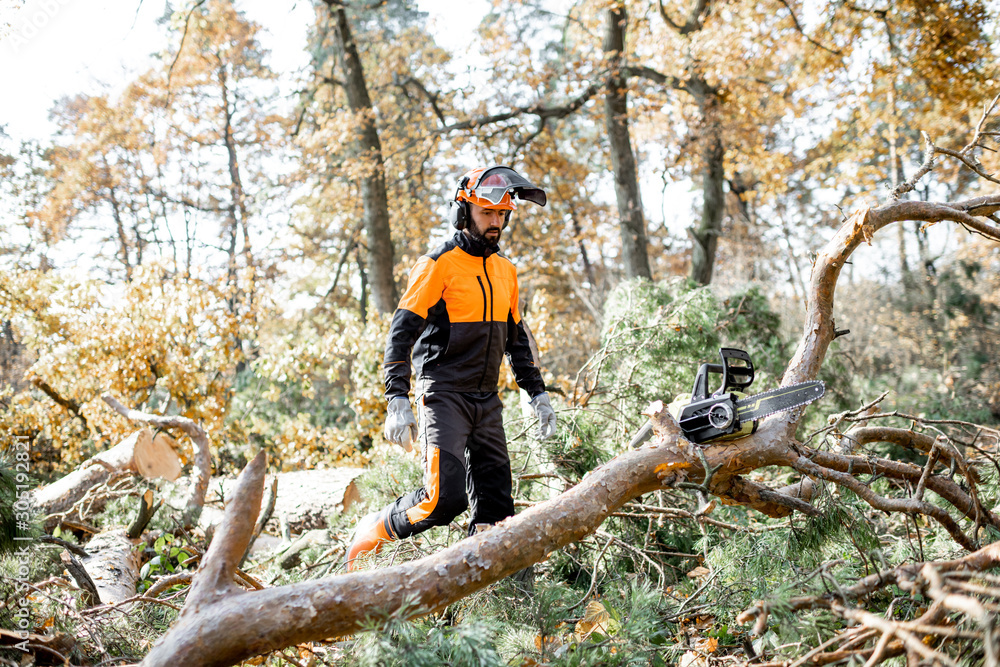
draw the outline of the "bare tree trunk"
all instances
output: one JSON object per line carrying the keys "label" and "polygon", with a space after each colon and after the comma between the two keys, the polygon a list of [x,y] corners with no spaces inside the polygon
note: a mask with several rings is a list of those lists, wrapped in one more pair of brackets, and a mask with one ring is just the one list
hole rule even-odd
{"label": "bare tree trunk", "polygon": [[597,282],[594,268],[589,258],[584,241],[582,228],[578,216],[571,206],[570,213],[574,234],[577,241],[581,259],[584,269],[584,273],[590,286],[590,290],[593,291],[597,289]]}
{"label": "bare tree trunk", "polygon": [[627,103],[627,80],[622,66],[625,37],[626,15],[624,3],[619,2],[607,10],[603,49],[609,65],[605,94],[605,122],[610,148],[611,159],[620,224],[623,262],[626,276],[630,278],[651,278],[647,246],[647,238],[638,182],[636,163],[630,140]]}
{"label": "bare tree trunk", "polygon": [[235,110],[230,102],[228,78],[225,64],[220,59],[218,73],[219,82],[222,99],[223,127],[223,136],[228,158],[228,169],[230,176],[230,191],[232,224],[243,231],[244,239],[243,253],[248,269],[253,267],[253,259],[248,229],[248,215],[245,196],[240,172],[237,148],[232,122]]}
{"label": "bare tree trunk", "polygon": [[724,189],[724,149],[718,115],[718,102],[716,92],[699,78],[688,83],[701,108],[705,130],[702,138],[702,179],[703,201],[701,219],[697,228],[691,231],[693,242],[690,278],[698,284],[705,285],[711,283],[718,240],[722,230],[722,222],[725,208]]}
{"label": "bare tree trunk", "polygon": [[[251,246],[248,215],[244,191],[240,173],[238,154],[232,123],[235,109],[231,102],[226,64],[219,57],[217,72],[222,104],[223,136],[228,158],[228,169],[230,177],[230,199],[229,214],[230,234],[230,255],[229,274],[231,295],[231,309],[235,314],[240,291],[236,263],[236,241],[239,230],[243,232],[243,247],[242,252],[248,275],[248,283],[246,287],[246,308],[253,318],[254,310],[255,284],[254,261]],[[236,331],[234,345],[239,351],[244,352],[242,336]],[[245,354],[241,354],[236,369],[238,373],[245,368],[247,363]]]}
{"label": "bare tree trunk", "polygon": [[390,228],[384,163],[381,144],[375,120],[375,112],[368,91],[363,68],[349,23],[344,5],[333,0],[325,0],[335,24],[334,35],[343,58],[344,86],[350,108],[356,115],[359,125],[356,138],[357,156],[364,164],[361,186],[364,224],[367,236],[369,282],[375,309],[382,313],[392,313],[397,306],[398,296],[393,276],[394,250]]}
{"label": "bare tree trunk", "polygon": [[[131,282],[133,266],[130,260],[129,251],[129,245],[120,206],[117,197],[116,189],[112,183],[108,185],[109,200],[111,205],[113,218],[115,221],[120,250],[120,258],[125,270],[126,278],[126,282]],[[106,174],[109,180],[111,179],[110,168],[105,161]]]}

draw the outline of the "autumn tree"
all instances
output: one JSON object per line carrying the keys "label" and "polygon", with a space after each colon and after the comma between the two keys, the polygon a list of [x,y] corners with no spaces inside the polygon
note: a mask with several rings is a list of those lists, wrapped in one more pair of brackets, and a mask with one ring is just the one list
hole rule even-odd
{"label": "autumn tree", "polygon": [[[160,65],[129,83],[120,96],[80,96],[59,102],[54,113],[61,129],[52,146],[42,151],[26,151],[17,168],[23,173],[20,228],[37,233],[48,252],[94,254],[117,287],[111,288],[40,265],[12,266],[3,283],[3,318],[12,328],[12,336],[36,358],[26,374],[33,387],[8,397],[3,418],[13,430],[36,438],[38,457],[50,446],[64,450],[45,457],[57,468],[93,445],[93,439],[121,435],[99,415],[99,392],[111,388],[131,404],[186,414],[212,428],[222,427],[233,379],[252,351],[257,315],[266,304],[259,291],[260,271],[269,268],[267,252],[254,252],[253,234],[266,228],[260,219],[271,178],[264,176],[271,145],[281,136],[282,120],[275,113],[266,90],[273,78],[255,36],[258,28],[236,12],[230,2],[199,3],[173,16],[172,48],[160,56]],[[53,302],[63,302],[64,310],[54,314]],[[129,323],[128,328],[112,324],[116,318]],[[176,381],[180,369],[190,379]]]}
{"label": "autumn tree", "polygon": [[187,11],[174,14],[174,29],[180,40],[175,49],[163,58],[170,65],[158,74],[152,94],[157,94],[166,120],[161,151],[165,156],[157,174],[178,177],[176,189],[154,184],[151,190],[162,204],[183,213],[188,231],[188,217],[215,221],[225,258],[225,273],[232,292],[231,307],[253,312],[259,275],[269,267],[254,252],[255,218],[264,211],[268,200],[263,196],[272,182],[266,163],[283,132],[283,121],[272,100],[274,74],[265,63],[266,54],[256,37],[260,27],[246,20],[227,0],[215,0],[196,4]]}
{"label": "autumn tree", "polygon": [[[314,288],[325,296],[347,289],[362,306],[362,317],[369,293],[377,313],[391,313],[397,305],[399,272],[424,248],[427,231],[440,221],[436,157],[437,143],[422,133],[448,103],[447,93],[428,100],[423,84],[434,87],[447,57],[422,27],[420,14],[407,2],[388,2],[370,8],[362,3],[319,3],[312,33],[313,57],[293,132],[302,155],[302,167],[295,179],[305,184],[308,193],[302,200],[308,213],[297,226],[308,261],[320,261],[328,266],[333,280]],[[332,239],[337,247],[324,259],[322,245]],[[361,287],[348,288],[352,275]]]}
{"label": "autumn tree", "polygon": [[148,193],[144,194],[146,177],[143,150],[148,148],[152,139],[152,131],[146,111],[133,104],[116,105],[105,97],[82,96],[63,101],[54,114],[64,134],[72,138],[68,142],[48,149],[44,157],[49,165],[48,181],[51,185],[41,206],[28,214],[31,220],[48,230],[51,243],[67,237],[80,237],[76,225],[89,215],[109,221],[98,241],[102,250],[108,248],[114,265],[130,281],[134,267],[142,264],[154,234],[155,216],[151,211]]}
{"label": "autumn tree", "polygon": [[[625,174],[630,143],[635,145],[640,166],[675,181],[691,179],[701,193],[696,223],[691,226],[692,257],[689,275],[702,285],[711,281],[724,222],[729,221],[729,237],[766,238],[806,253],[796,232],[803,214],[826,216],[815,204],[816,186],[833,183],[838,154],[865,143],[826,139],[842,135],[836,127],[840,114],[829,115],[843,90],[865,101],[841,109],[866,107],[866,117],[891,129],[864,137],[873,138],[899,129],[881,113],[886,100],[924,119],[919,107],[902,102],[902,92],[887,96],[877,89],[890,79],[881,75],[893,60],[917,65],[892,65],[895,80],[912,90],[912,100],[980,100],[987,94],[981,87],[991,72],[981,35],[989,17],[978,4],[932,8],[921,5],[897,5],[884,12],[834,4],[816,7],[818,19],[796,4],[754,2],[720,5],[710,1],[689,3],[619,3],[608,9],[601,5],[575,4],[566,15],[554,10],[521,20],[516,9],[508,9],[498,25],[529,39],[550,40],[551,49],[502,50],[504,56],[524,59],[517,73],[537,71],[547,86],[572,73],[571,67],[617,76],[604,99],[610,105],[617,93],[619,111],[605,113],[605,144],[617,188],[628,186],[616,196],[623,232],[640,207],[627,203],[640,201],[636,177]],[[957,76],[949,83],[945,76],[927,88],[925,82],[943,71],[929,66],[933,45],[953,34]],[[968,113],[938,101],[936,118],[955,124],[968,123]],[[789,119],[814,118],[813,130],[805,136]],[[738,257],[763,269],[760,253],[747,253]],[[866,124],[845,119],[844,132],[855,132]],[[851,84],[848,77],[859,70],[867,73],[860,86]],[[919,165],[920,141],[911,144],[911,158]],[[883,181],[891,181],[889,171],[881,170]]]}

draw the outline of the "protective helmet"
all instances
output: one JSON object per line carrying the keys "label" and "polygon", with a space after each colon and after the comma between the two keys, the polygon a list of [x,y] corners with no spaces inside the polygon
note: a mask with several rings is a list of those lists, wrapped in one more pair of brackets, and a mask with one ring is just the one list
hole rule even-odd
{"label": "protective helmet", "polygon": [[515,198],[536,203],[541,206],[545,206],[547,200],[545,192],[525,179],[512,169],[505,166],[478,167],[464,174],[460,181],[454,201],[450,203],[450,216],[452,225],[457,229],[461,230],[465,228],[471,218],[471,211],[468,204],[472,203],[487,209],[499,209],[507,211],[505,219],[509,221],[510,211],[516,209]]}

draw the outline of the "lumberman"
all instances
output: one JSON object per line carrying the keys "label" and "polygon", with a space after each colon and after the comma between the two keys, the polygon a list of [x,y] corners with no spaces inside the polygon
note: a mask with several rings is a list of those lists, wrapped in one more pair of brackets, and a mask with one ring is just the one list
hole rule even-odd
{"label": "lumberman", "polygon": [[[502,419],[502,406],[497,390],[501,360],[507,354],[517,385],[528,393],[539,424],[538,439],[550,438],[556,431],[556,419],[539,369],[534,362],[518,306],[519,289],[515,267],[499,250],[500,239],[518,199],[545,206],[547,194],[507,166],[479,167],[463,175],[450,209],[450,221],[458,232],[438,249],[421,257],[411,271],[406,291],[393,316],[384,357],[385,395],[389,403],[384,436],[392,443],[406,447],[411,440],[421,440],[424,469],[423,486],[359,520],[346,560],[349,572],[361,554],[379,551],[385,542],[406,538],[436,526],[446,525],[470,507],[469,535],[514,514],[511,469]],[[420,415],[420,431],[410,403],[411,354],[416,377],[415,395]]]}

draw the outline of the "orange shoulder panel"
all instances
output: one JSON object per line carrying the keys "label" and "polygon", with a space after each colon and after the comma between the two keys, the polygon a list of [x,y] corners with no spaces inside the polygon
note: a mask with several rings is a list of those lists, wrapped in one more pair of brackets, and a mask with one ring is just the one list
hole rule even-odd
{"label": "orange shoulder panel", "polygon": [[423,318],[427,318],[428,310],[441,299],[444,287],[436,261],[425,255],[420,258],[410,273],[406,290],[397,307],[410,311]]}
{"label": "orange shoulder panel", "polygon": [[474,257],[457,248],[440,255],[438,260],[440,274],[444,283],[443,293],[449,320],[452,324],[482,322],[488,319],[490,303],[489,296],[490,287],[483,268],[482,259]]}

